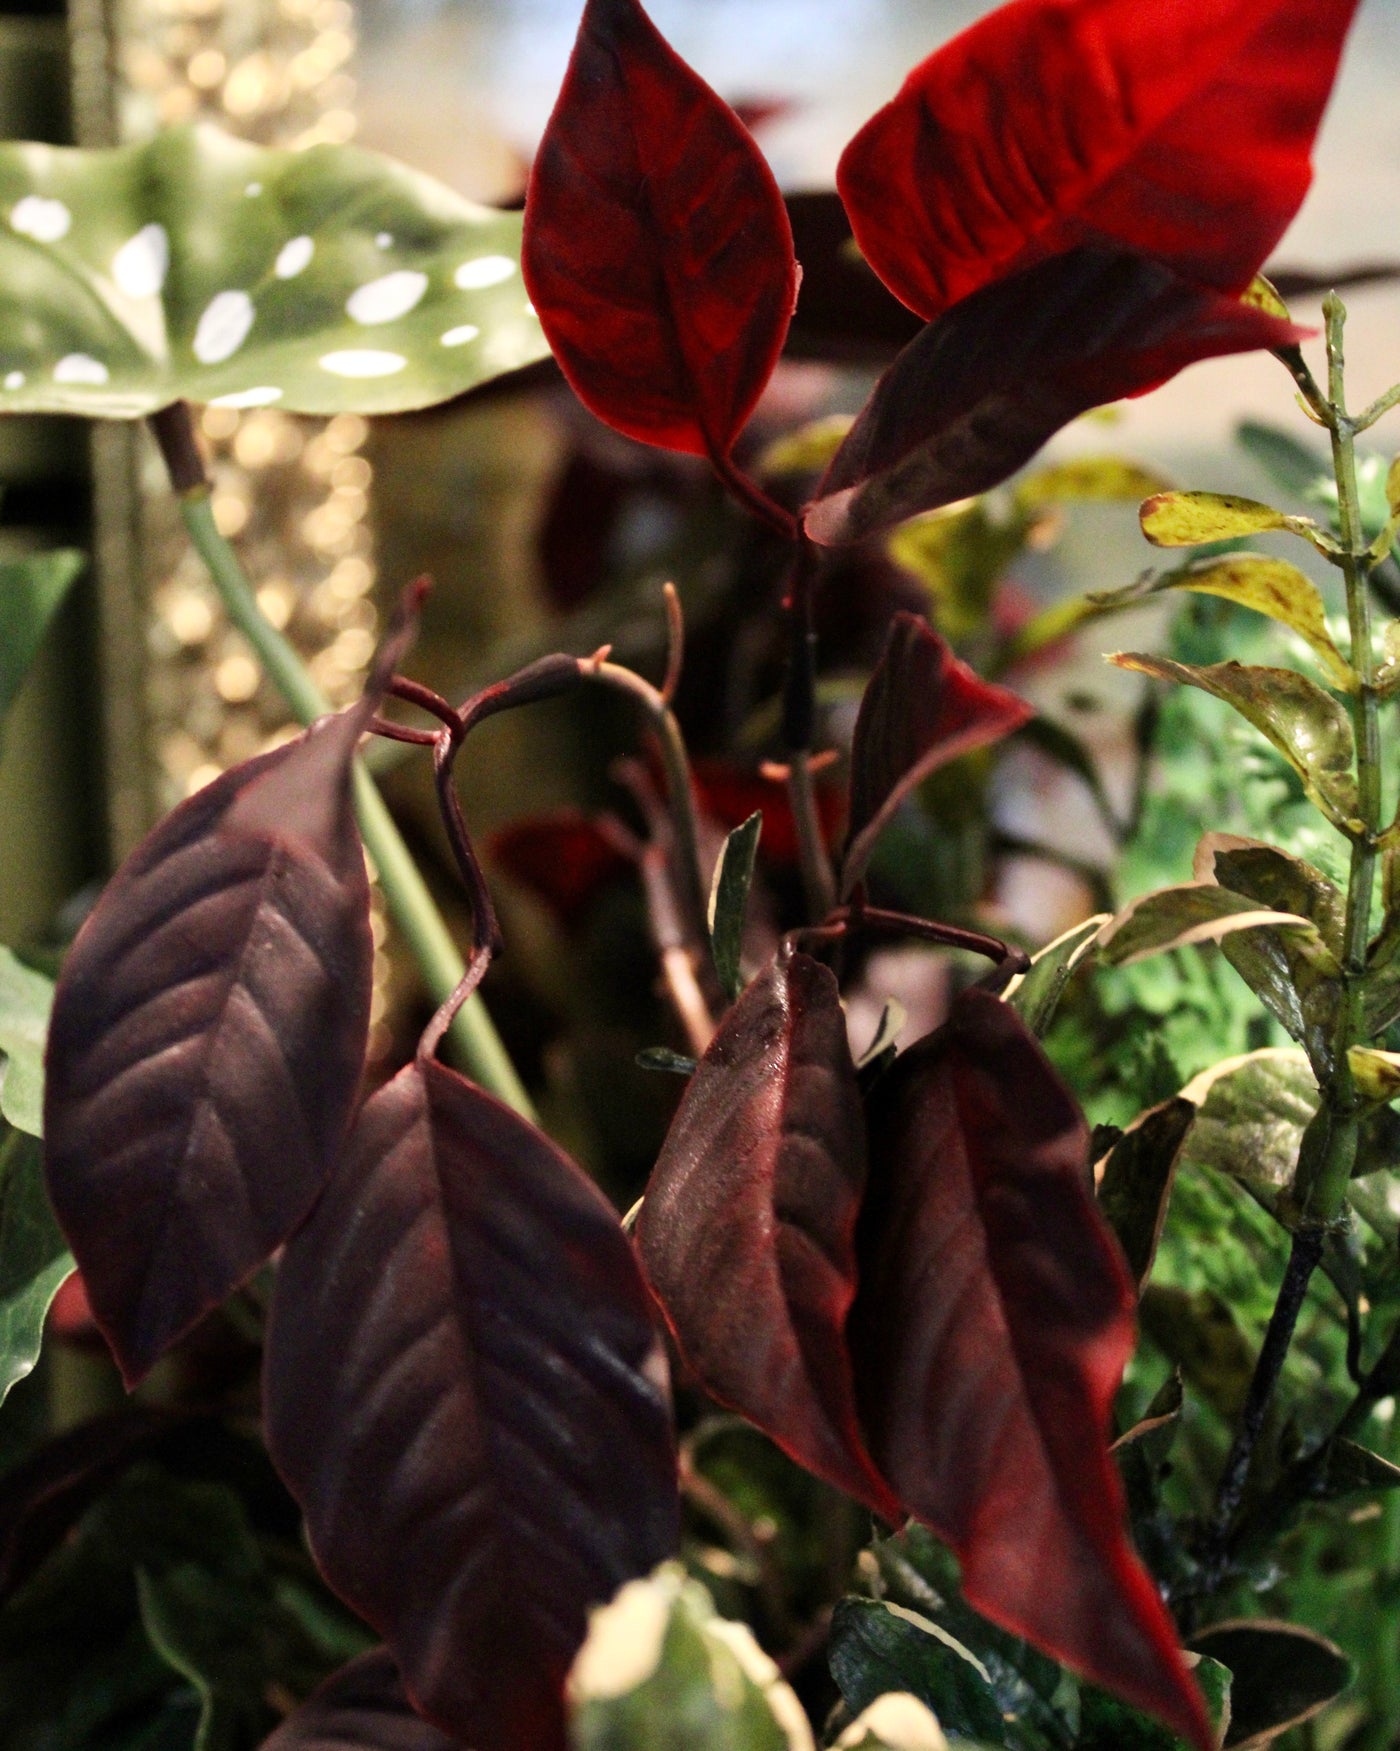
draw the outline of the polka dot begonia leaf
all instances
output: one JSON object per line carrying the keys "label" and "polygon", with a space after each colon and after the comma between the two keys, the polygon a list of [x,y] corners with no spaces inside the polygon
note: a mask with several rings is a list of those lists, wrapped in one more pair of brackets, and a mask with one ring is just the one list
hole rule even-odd
{"label": "polka dot begonia leaf", "polygon": [[394,412],[431,405],[549,353],[519,274],[522,217],[473,205],[433,180],[378,154],[333,144],[297,151],[258,148],[201,127],[171,131],[139,146],[89,151],[26,143],[0,144],[0,410],[136,419],[178,400],[241,408],[271,405],[306,414]]}

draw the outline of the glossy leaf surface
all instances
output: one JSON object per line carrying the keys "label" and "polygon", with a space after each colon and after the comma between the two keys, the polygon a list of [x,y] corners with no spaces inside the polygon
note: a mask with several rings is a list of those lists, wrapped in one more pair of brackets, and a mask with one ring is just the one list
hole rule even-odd
{"label": "glossy leaf surface", "polygon": [[519,274],[521,218],[471,204],[443,186],[380,155],[336,144],[295,151],[253,146],[204,127],[170,130],[141,145],[84,151],[27,144],[0,145],[0,411],[135,418],[179,400],[239,407],[269,405],[300,413],[387,412],[430,405],[547,354]]}
{"label": "glossy leaf surface", "polygon": [[50,1197],[81,1268],[92,1308],[130,1384],[140,1379],[164,1350],[251,1274],[305,1215],[331,1168],[357,1092],[368,1024],[372,955],[364,858],[349,799],[351,762],[367,708],[362,703],[285,746],[233,769],[182,804],[153,831],[113,879],[74,943],[58,986],[49,1038],[45,1119]]}
{"label": "glossy leaf surface", "polygon": [[409,1066],[364,1107],[335,1178],[282,1257],[267,1344],[266,1397],[269,1448],[305,1514],[311,1545],[330,1584],[387,1640],[415,1703],[444,1730],[494,1751],[564,1751],[563,1678],[584,1636],[587,1609],[670,1553],[678,1533],[675,1463],[661,1354],[644,1286],[614,1213],[591,1182],[538,1131],[454,1072],[429,1061]]}
{"label": "glossy leaf surface", "polygon": [[742,990],[741,959],[745,918],[763,820],[761,812],[756,812],[727,835],[715,872],[709,907],[708,925],[715,968],[726,995],[732,1002]]}
{"label": "glossy leaf surface", "polygon": [[1328,633],[1322,597],[1313,581],[1291,563],[1264,555],[1232,554],[1154,578],[1145,586],[1135,584],[1124,590],[1095,594],[1088,599],[1099,609],[1127,606],[1163,591],[1183,590],[1216,596],[1269,616],[1298,634],[1320,658],[1328,683],[1345,691],[1355,691],[1357,676]]}
{"label": "glossy leaf surface", "polygon": [[907,1692],[933,1711],[940,1725],[963,1739],[976,1739],[993,1746],[1004,1743],[1002,1711],[982,1663],[938,1625],[905,1608],[869,1599],[849,1598],[838,1601],[833,1614],[827,1659],[847,1707],[856,1715],[886,1692]]}
{"label": "glossy leaf surface", "polygon": [[1133,1344],[1133,1285],[1086,1184],[1087,1133],[1074,1102],[1013,1009],[975,988],[958,999],[944,1027],[902,1055],[874,1093],[871,1116],[871,1181],[861,1225],[861,1289],[851,1327],[864,1419],[874,1458],[906,1505],[955,1548],[968,1601],[989,1618],[1168,1724],[1205,1751],[1212,1741],[1202,1704],[1182,1665],[1169,1617],[1126,1536],[1122,1487],[1106,1447],[1110,1405]]}
{"label": "glossy leaf surface", "polygon": [[16,1382],[31,1372],[41,1350],[46,1315],[56,1293],[75,1266],[51,1209],[44,1184],[42,1148],[36,1138],[6,1127],[0,1141],[0,1404]]}
{"label": "glossy leaf surface", "polygon": [[636,0],[588,0],[563,88],[536,157],[527,198],[524,265],[527,284],[556,359],[586,407],[627,435],[665,448],[724,458],[746,422],[777,361],[796,300],[798,274],[786,209],[762,154],[734,112],[669,48]]}
{"label": "glossy leaf surface", "polygon": [[1158,261],[1103,248],[1079,248],[988,286],[929,325],[886,371],[827,472],[805,522],[812,539],[830,546],[855,541],[913,515],[992,488],[1026,462],[1058,429],[1094,406],[1146,391],[1198,359],[1292,342],[1304,332],[1225,296],[1181,280]]}
{"label": "glossy leaf surface", "polygon": [[0,563],[0,725],[8,712],[53,617],[86,563],[83,553],[61,550]]}
{"label": "glossy leaf surface", "polygon": [[1033,717],[1035,708],[1008,690],[981,680],[936,631],[916,615],[902,611],[894,616],[880,661],[863,695],[852,742],[850,813],[847,846],[842,867],[842,892],[848,894],[860,879],[879,833],[909,792],[935,770],[968,751],[1003,738]]}
{"label": "glossy leaf surface", "polygon": [[803,954],[772,961],[725,1017],[683,1098],[648,1187],[636,1231],[643,1268],[671,1327],[680,1353],[707,1392],[757,1425],[802,1464],[890,1519],[900,1519],[899,1504],[870,1462],[860,1431],[845,1330],[856,1287],[855,1227],[866,1176],[865,1128],[836,981],[827,969]]}
{"label": "glossy leaf surface", "polygon": [[612,1601],[591,1613],[588,1637],[570,1673],[571,1744],[577,1751],[705,1751],[813,1751],[812,1733],[802,1706],[745,1624],[719,1618],[705,1589],[670,1562],[651,1576],[626,1584]]}
{"label": "glossy leaf surface", "polygon": [[393,1657],[381,1647],[359,1656],[325,1682],[303,1705],[292,1713],[264,1743],[260,1751],[460,1751],[460,1743],[420,1717],[409,1705]]}
{"label": "glossy leaf surface", "polygon": [[53,981],[23,964],[8,948],[0,948],[0,1114],[8,1123],[36,1138],[43,1134],[43,1056],[54,995]]}
{"label": "glossy leaf surface", "polygon": [[1202,666],[1188,665],[1141,653],[1118,653],[1109,658],[1117,665],[1159,678],[1198,688],[1225,701],[1260,731],[1297,771],[1310,797],[1335,825],[1344,828],[1356,821],[1358,808],[1355,780],[1352,774],[1355,755],[1352,721],[1344,707],[1315,683],[1291,670],[1243,665],[1233,661]]}
{"label": "glossy leaf surface", "polygon": [[893,291],[926,318],[1021,266],[1082,244],[1116,243],[1158,258],[1188,278],[1230,293],[1243,292],[1285,229],[1310,183],[1310,151],[1357,0],[1322,0],[1303,11],[1286,0],[1168,0],[1145,9],[1134,0],[1016,0],[983,18],[913,70],[899,94],[850,141],[838,168],[838,184],[862,252]]}

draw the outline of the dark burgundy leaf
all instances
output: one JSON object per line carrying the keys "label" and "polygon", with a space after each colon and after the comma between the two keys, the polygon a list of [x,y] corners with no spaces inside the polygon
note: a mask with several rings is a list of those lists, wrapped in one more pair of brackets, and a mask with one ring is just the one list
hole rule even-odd
{"label": "dark burgundy leaf", "polygon": [[929,325],[886,372],[831,465],[805,518],[809,535],[825,545],[855,541],[913,515],[989,489],[1022,465],[1062,426],[1094,406],[1143,392],[1195,361],[1222,354],[1292,344],[1307,332],[1221,294],[1189,284],[1163,265],[1128,252],[1084,246],[984,288]]}
{"label": "dark burgundy leaf", "polygon": [[461,1743],[420,1717],[410,1706],[392,1655],[383,1647],[363,1653],[331,1677],[265,1741],[260,1751],[462,1751]]}
{"label": "dark burgundy leaf", "polygon": [[1087,1187],[1085,1126],[1072,1098],[1013,1009],[975,988],[957,999],[947,1025],[906,1052],[876,1088],[871,1111],[871,1179],[860,1230],[860,1292],[850,1326],[863,1419],[875,1461],[909,1510],[949,1541],[961,1561],[965,1596],[985,1616],[1166,1723],[1204,1751],[1213,1742],[1202,1702],[1182,1663],[1170,1619],[1125,1534],[1123,1490],[1106,1446],[1111,1402],[1133,1344],[1133,1284]]}
{"label": "dark burgundy leaf", "polygon": [[1154,0],[1014,0],[972,26],[914,69],[897,96],[850,141],[838,169],[838,181],[860,248],[882,279],[913,309],[928,319],[992,281],[1080,244],[1118,244],[1158,258],[1186,278],[1231,294],[1245,289],[1297,211],[1311,179],[1310,152],[1357,0]]}
{"label": "dark burgundy leaf", "polygon": [[429,1060],[406,1068],[364,1107],[335,1178],[282,1259],[269,1327],[265,1387],[269,1446],[306,1518],[311,1544],[330,1584],[387,1639],[418,1708],[480,1751],[565,1751],[562,1682],[585,1632],[587,1610],[673,1551],[678,1533],[676,1472],[662,1357],[645,1288],[616,1216],[592,1183],[544,1136],[459,1075]]}
{"label": "dark burgundy leaf", "polygon": [[120,870],[74,943],[58,984],[48,1044],[45,1122],[49,1192],[80,1267],[92,1309],[130,1385],[180,1336],[251,1274],[305,1215],[328,1173],[357,1093],[368,1022],[372,957],[365,866],[350,803],[350,764],[366,713],[358,706],[289,744],[226,773],[167,816]]}
{"label": "dark burgundy leaf", "polygon": [[796,298],[798,274],[785,207],[761,153],[733,111],[669,48],[636,0],[588,0],[563,87],[536,158],[527,199],[522,263],[527,286],[557,360],[582,401],[600,418],[633,438],[671,449],[724,459],[759,398],[780,352]]}
{"label": "dark burgundy leaf", "polygon": [[1193,1637],[1191,1647],[1228,1667],[1231,1674],[1231,1719],[1225,1742],[1230,1751],[1271,1743],[1283,1731],[1311,1718],[1347,1686],[1354,1674],[1352,1664],[1342,1650],[1315,1632],[1273,1619],[1239,1619],[1210,1626]]}
{"label": "dark burgundy leaf", "polygon": [[644,1271],[669,1321],[681,1354],[707,1392],[763,1429],[796,1460],[897,1523],[903,1518],[896,1500],[869,1460],[859,1428],[844,1326],[855,1294],[855,1225],[867,1170],[863,1117],[835,977],[807,955],[795,954],[775,959],[729,1011],[686,1091],[649,1185],[636,1230]]}
{"label": "dark burgundy leaf", "polygon": [[859,880],[878,835],[906,795],[936,768],[969,751],[1010,734],[1034,716],[1034,708],[1010,691],[985,681],[955,655],[941,635],[917,615],[900,611],[891,622],[884,651],[862,698],[852,743],[850,819],[842,879],[842,891],[848,894]]}

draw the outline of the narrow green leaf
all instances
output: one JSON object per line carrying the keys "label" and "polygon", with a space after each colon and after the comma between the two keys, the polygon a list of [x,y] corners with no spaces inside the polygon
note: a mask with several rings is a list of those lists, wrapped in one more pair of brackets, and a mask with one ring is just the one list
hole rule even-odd
{"label": "narrow green leaf", "polygon": [[9,1123],[37,1138],[42,1135],[43,1077],[43,1055],[53,997],[53,982],[23,965],[9,949],[0,947],[0,1113]]}
{"label": "narrow green leaf", "polygon": [[1219,939],[1232,932],[1267,925],[1318,934],[1309,920],[1261,906],[1257,902],[1210,882],[1198,882],[1162,889],[1131,902],[1102,929],[1097,941],[1098,954],[1109,965],[1124,965],[1167,950]]}
{"label": "narrow green leaf", "polygon": [[1400,455],[1393,459],[1387,472],[1385,492],[1392,517],[1400,516]]}
{"label": "narrow green leaf", "polygon": [[908,1692],[929,1708],[949,1733],[998,1745],[1004,1744],[1003,1718],[985,1666],[953,1636],[925,1616],[903,1607],[851,1596],[836,1603],[827,1658],[846,1705],[857,1715],[887,1691]]}
{"label": "narrow green leaf", "polygon": [[1160,1104],[1139,1115],[1113,1145],[1097,1174],[1099,1207],[1118,1238],[1131,1272],[1140,1287],[1148,1278],[1165,1218],[1178,1162],[1197,1113],[1193,1103],[1179,1097]]}
{"label": "narrow green leaf", "polygon": [[31,1372],[41,1351],[46,1314],[58,1290],[75,1266],[52,1212],[44,1185],[42,1147],[37,1139],[21,1131],[7,1128],[0,1142],[0,1404],[18,1381]]}
{"label": "narrow green leaf", "polygon": [[697,1069],[697,1059],[677,1053],[669,1048],[657,1046],[644,1048],[636,1054],[636,1063],[640,1068],[689,1076]]}
{"label": "narrow green leaf", "polygon": [[1351,719],[1340,703],[1312,681],[1294,671],[1229,662],[1197,667],[1142,653],[1116,653],[1108,659],[1121,667],[1197,688],[1225,701],[1265,736],[1297,772],[1313,802],[1344,832],[1361,833],[1354,768],[1355,750]]}
{"label": "narrow green leaf", "polygon": [[1151,495],[1157,495],[1170,490],[1170,483],[1154,469],[1120,458],[1109,456],[1086,456],[1071,459],[1034,470],[1021,478],[1014,488],[1016,501],[1025,510],[1037,510],[1047,506],[1077,502],[1138,502]]}
{"label": "narrow green leaf", "polygon": [[8,712],[39,649],[50,622],[85,563],[85,555],[71,550],[61,550],[0,563],[0,723]]}
{"label": "narrow green leaf", "polygon": [[137,1590],[142,1624],[154,1650],[197,1691],[202,1708],[192,1751],[242,1751],[269,1723],[262,1693],[268,1677],[257,1637],[249,1634],[248,1602],[242,1589],[232,1588],[196,1564],[178,1564],[158,1576],[143,1568],[136,1570]]}
{"label": "narrow green leaf", "polygon": [[1065,932],[1037,953],[1026,972],[1015,977],[1004,989],[1003,995],[1035,1034],[1042,1037],[1048,1028],[1072,974],[1094,947],[1104,926],[1110,922],[1110,914],[1098,914]]}
{"label": "narrow green leaf", "polygon": [[548,350],[519,275],[522,216],[473,205],[434,181],[374,153],[336,144],[282,151],[235,141],[205,126],[165,131],[146,143],[107,150],[0,145],[0,410],[135,419],[180,399],[237,407],[272,404],[301,413],[386,412],[431,405],[546,355]]}
{"label": "narrow green leaf", "polygon": [[736,1000],[743,988],[741,963],[745,917],[762,825],[762,811],[756,811],[729,833],[716,867],[709,904],[708,921],[713,961],[723,990],[730,1001]]}
{"label": "narrow green leaf", "polygon": [[1165,492],[1148,497],[1140,507],[1140,522],[1144,536],[1155,545],[1166,547],[1188,546],[1242,537],[1256,533],[1287,529],[1289,521],[1285,514],[1261,502],[1242,497],[1204,492]]}
{"label": "narrow green leaf", "polygon": [[1129,606],[1158,594],[1179,590],[1216,596],[1265,615],[1290,628],[1302,638],[1318,656],[1329,684],[1353,693],[1359,684],[1356,674],[1327,631],[1324,604],[1315,584],[1300,570],[1287,561],[1255,554],[1231,554],[1161,575],[1120,591],[1097,593],[1089,599],[1102,610]]}
{"label": "narrow green leaf", "polygon": [[812,1751],[812,1735],[802,1707],[745,1625],[719,1619],[703,1586],[686,1578],[679,1564],[666,1564],[648,1578],[627,1583],[610,1603],[591,1613],[589,1635],[574,1664],[568,1684],[573,1705],[572,1736],[578,1751],[748,1751]]}

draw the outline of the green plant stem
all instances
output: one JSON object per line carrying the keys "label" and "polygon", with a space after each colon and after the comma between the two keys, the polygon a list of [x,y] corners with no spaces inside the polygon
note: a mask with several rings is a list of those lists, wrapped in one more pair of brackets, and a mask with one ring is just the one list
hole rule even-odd
{"label": "green plant stem", "polygon": [[[387,807],[362,762],[357,762],[354,775],[355,804],[360,828],[392,917],[416,960],[435,1003],[441,1003],[455,989],[464,972],[464,961]],[[191,540],[208,569],[230,620],[251,644],[270,678],[300,722],[308,724],[331,708],[295,650],[263,614],[237,556],[215,525],[208,487],[200,485],[179,493],[180,512]],[[474,997],[458,1012],[448,1035],[455,1057],[476,1082],[530,1120],[535,1116],[529,1097],[479,997]]]}
{"label": "green plant stem", "polygon": [[1359,433],[1368,429],[1389,411],[1400,404],[1400,384],[1397,384],[1380,396],[1352,421],[1353,432]]}

